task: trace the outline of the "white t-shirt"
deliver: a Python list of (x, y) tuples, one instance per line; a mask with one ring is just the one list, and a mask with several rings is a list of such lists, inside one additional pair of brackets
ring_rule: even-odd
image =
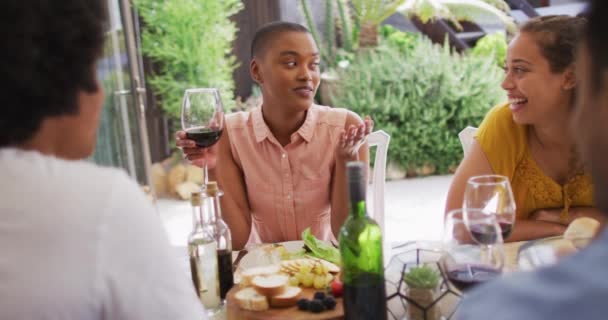
[(3, 147), (0, 151), (0, 319), (87, 319), (205, 319), (204, 310), (197, 298), (191, 283), (170, 246), (158, 215), (137, 184), (122, 171), (100, 167), (84, 161), (67, 161), (32, 152)]

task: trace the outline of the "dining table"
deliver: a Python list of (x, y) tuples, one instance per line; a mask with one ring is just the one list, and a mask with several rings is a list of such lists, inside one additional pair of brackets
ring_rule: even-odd
[[(395, 272), (398, 272), (390, 268), (390, 263), (392, 259), (404, 253), (419, 249), (437, 253), (437, 256), (441, 254), (441, 242), (433, 241), (408, 241), (404, 242), (398, 242), (390, 244), (389, 248), (388, 258), (385, 264), (387, 267), (385, 271), (385, 277), (389, 283), (388, 279), (396, 278)], [(521, 270), (518, 260), (518, 254), (521, 247), (530, 242), (526, 241), (505, 243), (503, 246), (505, 259), (503, 273), (509, 273)], [(232, 252), (233, 262), (236, 270), (240, 262), (252, 250), (239, 250)], [(458, 295), (450, 299), (446, 299), (442, 303), (445, 308), (456, 308), (462, 296)], [(219, 312), (208, 319), (213, 320), (227, 320), (227, 310), (225, 304)], [(392, 310), (390, 309), (403, 308), (403, 303), (390, 303), (390, 300), (388, 304), (389, 311), (393, 311), (394, 314), (398, 314), (399, 310)], [(387, 285), (387, 292), (390, 291), (390, 285)], [(186, 250), (183, 246), (178, 250)]]

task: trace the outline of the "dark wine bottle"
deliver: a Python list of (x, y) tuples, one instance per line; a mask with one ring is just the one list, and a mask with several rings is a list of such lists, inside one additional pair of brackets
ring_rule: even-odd
[(207, 200), (210, 219), (210, 225), (212, 226), (213, 234), (217, 244), (217, 256), (219, 276), (220, 294), (221, 299), (225, 300), (227, 293), (234, 285), (233, 271), (231, 234), (228, 226), (222, 218), (220, 202), (219, 198), (223, 193), (218, 187), (217, 182), (213, 181), (209, 181), (206, 185), (205, 191), (207, 196)]
[(345, 314), (345, 319), (350, 320), (387, 319), (387, 309), (383, 263), (382, 240), (381, 230), (377, 223), (366, 214), (366, 190), (365, 165), (360, 162), (348, 162), (347, 167), (347, 174), (350, 208), (349, 216), (341, 228), (339, 236), (339, 245), (342, 262), (342, 279), (344, 286), (343, 299)]

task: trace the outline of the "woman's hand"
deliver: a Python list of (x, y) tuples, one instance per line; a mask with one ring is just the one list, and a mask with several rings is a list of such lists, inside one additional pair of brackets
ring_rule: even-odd
[(352, 125), (342, 132), (337, 148), (336, 153), (339, 158), (351, 160), (357, 159), (359, 148), (364, 144), (366, 139), (368, 135), (372, 132), (374, 124), (373, 120), (368, 116), (366, 116), (363, 122), (357, 126), (356, 125)]
[(177, 131), (175, 135), (176, 139), (176, 146), (182, 149), (185, 158), (191, 162), (194, 166), (202, 167), (207, 164), (208, 169), (214, 169), (216, 165), (218, 152), (217, 151), (217, 144), (207, 148), (203, 148), (196, 146), (195, 141), (187, 138), (185, 131)]

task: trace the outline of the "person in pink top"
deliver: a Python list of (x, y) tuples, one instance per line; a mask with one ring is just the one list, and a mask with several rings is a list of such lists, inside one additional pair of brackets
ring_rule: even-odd
[(226, 115), (224, 132), (217, 145), (207, 149), (200, 148), (181, 131), (176, 134), (176, 143), (194, 165), (208, 164), (210, 175), (217, 180), (225, 193), (222, 200), (223, 215), (232, 232), (234, 248), (242, 248), (248, 243), (264, 243), (299, 240), (302, 231), (309, 227), (317, 238), (327, 241), (334, 240), (348, 213), (345, 166), (348, 161), (368, 161), (368, 149), (364, 141), (374, 125), (368, 116), (364, 120), (349, 110), (316, 105), (313, 99), (320, 83), (319, 51), (308, 29), (298, 24), (286, 22), (274, 22), (261, 27), (255, 34), (251, 48), (250, 74), (261, 88), (263, 104), (249, 111)]

